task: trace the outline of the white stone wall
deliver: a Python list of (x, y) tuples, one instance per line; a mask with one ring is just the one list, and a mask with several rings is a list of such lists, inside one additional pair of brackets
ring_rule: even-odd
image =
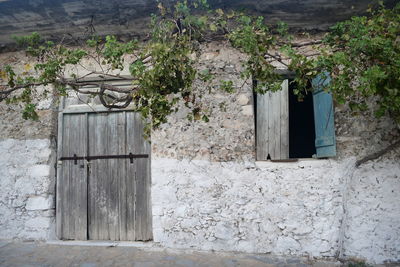
[(293, 163), (259, 162), (255, 163), (194, 161), (157, 158), (152, 160), (152, 195), (154, 240), (167, 247), (209, 250), (242, 251), (256, 253), (270, 253), (284, 255), (305, 255), (315, 257), (336, 257), (344, 251), (343, 257), (357, 257), (373, 263), (399, 260), (400, 214), (400, 166), (398, 162), (385, 162), (366, 165), (358, 169), (354, 168), (355, 158), (340, 161), (330, 160), (305, 160)]
[[(181, 111), (172, 115), (168, 122), (152, 134), (153, 159), (152, 164), (152, 196), (154, 232), (154, 240), (170, 247), (225, 250), (298, 255), (354, 257), (364, 259), (370, 262), (399, 261), (400, 218), (399, 180), (400, 151), (393, 152), (390, 157), (386, 155), (373, 164), (367, 164), (355, 169), (355, 161), (381, 149), (400, 137), (399, 127), (387, 118), (376, 119), (372, 112), (357, 115), (345, 105), (335, 105), (335, 117), (338, 157), (333, 160), (314, 160), (295, 163), (263, 163), (265, 167), (255, 166), (255, 132), (251, 83), (243, 81), (240, 77), (241, 68), (239, 61), (245, 57), (225, 43), (212, 43), (204, 46), (200, 65), (209, 69), (221, 80), (232, 80), (236, 89), (234, 94), (217, 93), (205, 97), (207, 106), (213, 108), (225, 103), (225, 111), (214, 109), (208, 123), (198, 122), (192, 123), (185, 121)], [(304, 47), (302, 53), (307, 54), (309, 49)]]
[(182, 161), (158, 158), (152, 160), (152, 194), (154, 241), (170, 247), (187, 247), (208, 250), (212, 249), (217, 250), (240, 251), (264, 253), (322, 256), (335, 256), (339, 246), (338, 241), (342, 211), (342, 190), (343, 178), (351, 161), (339, 163), (329, 160), (310, 160), (293, 163), (236, 163), (232, 162), (222, 163), (203, 161)]
[[(377, 119), (370, 114), (356, 114), (344, 105), (335, 106), (335, 121), (337, 140), (338, 158), (333, 160), (308, 160), (295, 163), (255, 163), (255, 133), (251, 82), (242, 80), (239, 75), (243, 69), (240, 63), (245, 57), (226, 43), (214, 42), (203, 46), (200, 68), (208, 68), (219, 80), (230, 80), (234, 82), (235, 91), (232, 95), (218, 91), (218, 80), (213, 86), (216, 90), (213, 94), (204, 96), (203, 102), (210, 110), (210, 122), (190, 122), (185, 119), (187, 110), (181, 110), (171, 116), (166, 124), (152, 134), (152, 199), (154, 240), (167, 247), (222, 250), (329, 257), (337, 256), (362, 258), (370, 262), (400, 261), (400, 162), (400, 153), (398, 149), (376, 161), (365, 164), (357, 169), (353, 166), (356, 160), (385, 147), (400, 136), (399, 127), (387, 118)], [(0, 105), (0, 238), (41, 239), (54, 239), (54, 190), (55, 176), (52, 172), (50, 136), (55, 136), (55, 124), (51, 101), (40, 103), (39, 122), (21, 120), (21, 107)], [(10, 64), (27, 63), (28, 59), (21, 53), (0, 54), (0, 61)], [(195, 88), (205, 87), (198, 80)]]
[(54, 183), (50, 177), (50, 168), (49, 161), (51, 152), (49, 139), (22, 140), (12, 139), (4, 139), (0, 141), (0, 206), (0, 239), (31, 239), (36, 240), (49, 238), (51, 234), (54, 221), (54, 197), (52, 189)]
[[(348, 184), (347, 205), (347, 215), (345, 219), (344, 254), (345, 256), (362, 258), (368, 261), (380, 263), (395, 261), (400, 262), (400, 163), (398, 159), (388, 159), (384, 161), (367, 163), (356, 170)], [(393, 153), (400, 154), (400, 148)]]

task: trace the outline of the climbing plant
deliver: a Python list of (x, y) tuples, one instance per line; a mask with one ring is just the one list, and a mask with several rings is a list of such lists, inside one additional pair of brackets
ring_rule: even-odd
[[(33, 66), (25, 65), (25, 71), (19, 74), (9, 65), (0, 67), (0, 100), (9, 103), (23, 103), (25, 107), (22, 116), (27, 119), (37, 119), (36, 106), (32, 97), (38, 93), (38, 86), (54, 85), (54, 90), (39, 91), (44, 96), (51, 93), (59, 96), (66, 95), (71, 91), (98, 97), (104, 106), (110, 108), (124, 108), (130, 105), (150, 122), (147, 129), (155, 128), (166, 122), (168, 115), (177, 110), (181, 101), (191, 110), (187, 118), (208, 121), (207, 107), (200, 105), (198, 99), (203, 96), (193, 89), (193, 84), (196, 79), (203, 81), (209, 92), (221, 90), (231, 93), (235, 90), (232, 81), (219, 81), (220, 86), (215, 89), (215, 78), (210, 70), (200, 70), (196, 68), (200, 55), (200, 44), (217, 36), (226, 38), (232, 45), (249, 56), (243, 62), (244, 70), (241, 74), (244, 79), (254, 79), (258, 81), (255, 91), (259, 93), (279, 90), (282, 78), (277, 72), (273, 62), (278, 62), (296, 74), (294, 81), (297, 85), (296, 94), (300, 98), (310, 91), (309, 81), (322, 73), (330, 73), (332, 82), (327, 90), (331, 91), (338, 103), (348, 103), (352, 109), (359, 110), (370, 109), (370, 99), (377, 101), (378, 108), (375, 112), (376, 116), (390, 115), (396, 122), (400, 122), (400, 3), (392, 9), (386, 9), (382, 3), (375, 9), (370, 9), (367, 16), (356, 17), (333, 26), (322, 40), (318, 40), (306, 45), (315, 45), (313, 56), (306, 56), (300, 52), (299, 47), (306, 44), (297, 43), (295, 38), (290, 34), (286, 23), (280, 23), (271, 27), (263, 17), (253, 17), (242, 12), (218, 9), (212, 11), (205, 0), (183, 1), (173, 4), (169, 1), (158, 1), (158, 14), (152, 15), (148, 41), (119, 42), (115, 36), (100, 37), (92, 35), (88, 38), (84, 47), (68, 47), (61, 42), (45, 41), (36, 32), (29, 36), (16, 38), (17, 45), (26, 47), (26, 52), (37, 60)], [(117, 79), (123, 79), (118, 73), (128, 68), (133, 80), (130, 88), (121, 88), (105, 82), (96, 82), (86, 79), (92, 76)], [(100, 90), (86, 89), (88, 85), (97, 86)]]

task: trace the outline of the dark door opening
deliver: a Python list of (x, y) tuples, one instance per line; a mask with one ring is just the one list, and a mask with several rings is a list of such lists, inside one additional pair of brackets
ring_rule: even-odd
[(299, 101), (297, 96), (293, 92), (296, 88), (296, 84), (290, 81), (289, 86), (289, 158), (310, 158), (316, 153), (315, 146), (315, 127), (314, 122), (313, 101), (313, 97), (311, 92), (304, 96), (303, 100)]

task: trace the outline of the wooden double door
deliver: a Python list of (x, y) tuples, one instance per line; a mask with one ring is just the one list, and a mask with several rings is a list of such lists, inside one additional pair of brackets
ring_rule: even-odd
[(129, 111), (107, 112), (75, 112), (60, 112), (59, 123), (57, 185), (57, 197), (56, 208), (57, 232), (59, 239), (92, 240), (152, 240), (150, 194), (150, 144), (143, 138), (143, 124), (139, 114)]

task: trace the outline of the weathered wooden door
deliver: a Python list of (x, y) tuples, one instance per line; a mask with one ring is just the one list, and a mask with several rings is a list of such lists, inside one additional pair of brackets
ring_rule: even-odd
[(57, 191), (57, 232), (60, 239), (98, 240), (152, 240), (150, 196), (150, 145), (143, 137), (143, 125), (139, 114), (127, 111), (117, 112), (80, 112), (75, 110), (71, 113), (64, 111), (59, 118), (59, 143)]

